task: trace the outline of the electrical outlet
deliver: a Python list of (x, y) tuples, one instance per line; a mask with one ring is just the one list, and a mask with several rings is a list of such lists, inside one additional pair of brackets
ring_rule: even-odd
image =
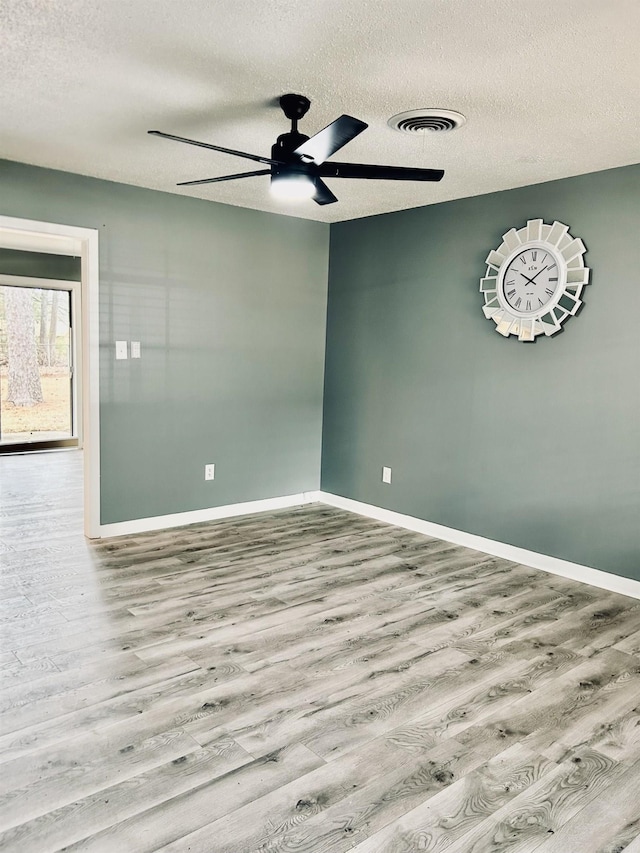
[(131, 359), (137, 359), (141, 358), (141, 345), (139, 341), (131, 341)]
[(215, 480), (215, 464), (211, 463), (205, 465), (205, 480)]
[(382, 482), (387, 484), (391, 484), (392, 478), (392, 472), (391, 467), (384, 466), (382, 469)]
[(115, 356), (117, 360), (126, 360), (128, 357), (128, 341), (115, 341)]

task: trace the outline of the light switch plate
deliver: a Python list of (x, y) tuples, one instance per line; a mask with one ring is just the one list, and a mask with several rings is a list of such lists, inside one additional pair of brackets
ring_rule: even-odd
[(115, 341), (115, 356), (117, 360), (126, 360), (128, 357), (128, 343), (125, 339), (125, 341)]
[(391, 484), (392, 472), (391, 467), (384, 466), (382, 469), (382, 482), (387, 484)]
[(215, 463), (205, 464), (205, 480), (215, 480)]
[(139, 341), (131, 341), (131, 359), (141, 358), (141, 345)]

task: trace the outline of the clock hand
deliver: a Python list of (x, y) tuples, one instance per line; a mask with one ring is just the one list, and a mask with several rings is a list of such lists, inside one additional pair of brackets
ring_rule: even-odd
[(544, 271), (548, 268), (546, 265), (545, 267), (539, 270), (530, 280), (530, 282), (532, 282)]
[(527, 280), (528, 283), (535, 283), (533, 280), (528, 277), (523, 273), (519, 273)]
[(535, 278), (548, 268), (549, 267), (545, 267), (540, 270), (531, 278), (530, 278), (523, 273), (521, 271), (520, 273), (529, 283), (533, 283), (535, 282)]

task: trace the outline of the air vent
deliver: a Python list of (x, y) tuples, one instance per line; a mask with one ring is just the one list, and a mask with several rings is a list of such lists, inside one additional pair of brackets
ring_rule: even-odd
[(461, 114), (455, 111), (438, 109), (416, 109), (397, 114), (388, 120), (388, 126), (400, 132), (414, 134), (430, 132), (452, 131), (460, 127), (466, 122), (466, 118)]

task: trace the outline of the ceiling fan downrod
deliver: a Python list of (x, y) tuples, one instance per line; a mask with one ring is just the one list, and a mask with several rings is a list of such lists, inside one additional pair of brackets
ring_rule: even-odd
[(297, 132), (297, 123), (308, 111), (310, 107), (310, 100), (302, 95), (290, 93), (280, 96), (279, 103), (285, 115), (292, 123), (292, 132)]

